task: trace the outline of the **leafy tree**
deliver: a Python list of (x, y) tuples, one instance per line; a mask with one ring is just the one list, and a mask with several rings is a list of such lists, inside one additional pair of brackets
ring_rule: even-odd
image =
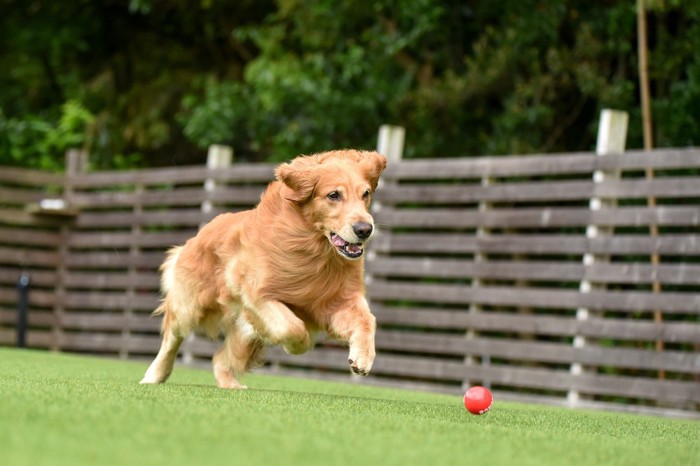
[(30, 165), (47, 170), (59, 170), (63, 165), (63, 160), (56, 157), (56, 154), (63, 154), (69, 149), (84, 146), (88, 127), (94, 120), (94, 116), (77, 101), (67, 101), (61, 108), (61, 114), (56, 123), (35, 116), (22, 119), (12, 118), (7, 118), (0, 112), (0, 150), (4, 157), (3, 163), (14, 165), (25, 165), (27, 161), (27, 155), (31, 155)]
[[(59, 166), (68, 133), (57, 130), (66, 113), (85, 115), (70, 131), (83, 133), (77, 142), (90, 150), (96, 168), (128, 164), (157, 165), (201, 163), (206, 145), (223, 142), (234, 146), (239, 160), (280, 160), (298, 154), (345, 146), (374, 147), (378, 125), (388, 123), (407, 126), (407, 157), (420, 157), (591, 150), (594, 144), (599, 111), (607, 106), (631, 112), (629, 147), (641, 147), (641, 122), (638, 104), (635, 9), (634, 1), (528, 0), (489, 2), (442, 0), (243, 0), (235, 2), (220, 0), (33, 0), (1, 0), (0, 5), (0, 68), (8, 71), (0, 75), (0, 163), (49, 165), (52, 150)], [(657, 146), (698, 145), (700, 118), (700, 3), (692, 0), (655, 0), (649, 14), (652, 97)], [(48, 134), (63, 134), (62, 143), (47, 143)]]
[[(224, 141), (235, 145), (245, 153), (262, 153), (271, 159), (285, 159), (297, 153), (346, 146), (371, 147), (376, 141), (376, 128), (396, 114), (396, 98), (408, 92), (414, 79), (414, 69), (405, 70), (393, 56), (428, 39), (427, 33), (436, 29), (442, 10), (430, 1), (402, 1), (395, 9), (403, 12), (401, 17), (379, 21), (375, 19), (387, 15), (381, 2), (374, 3), (374, 8), (360, 8), (354, 1), (318, 1), (287, 0), (278, 2), (278, 9), (261, 24), (237, 30), (234, 35), (241, 40), (252, 42), (259, 51), (258, 56), (248, 64), (241, 83), (208, 81), (202, 100), (190, 95), (185, 102), (188, 113), (183, 116), (186, 132), (203, 146), (214, 142), (222, 133), (218, 122), (222, 119), (232, 122)], [(392, 22), (396, 20), (414, 24), (400, 32)]]
[[(245, 63), (254, 54), (236, 43), (230, 32), (242, 23), (260, 21), (272, 8), (272, 1), (258, 0), (228, 1), (150, 0), (129, 1), (105, 0), (3, 0), (0, 4), (0, 68), (9, 72), (0, 74), (0, 108), (7, 120), (43, 121), (50, 125), (58, 125), (62, 106), (69, 100), (78, 102), (95, 116), (85, 130), (84, 145), (91, 151), (91, 163), (96, 167), (110, 167), (122, 161), (137, 160), (146, 165), (202, 162), (202, 153), (184, 137), (176, 118), (183, 96), (202, 75), (212, 73), (234, 79), (242, 75)], [(0, 163), (36, 164), (37, 151), (30, 150), (19, 160), (10, 157), (7, 149), (0, 153)], [(55, 156), (60, 163), (64, 155), (58, 152)]]

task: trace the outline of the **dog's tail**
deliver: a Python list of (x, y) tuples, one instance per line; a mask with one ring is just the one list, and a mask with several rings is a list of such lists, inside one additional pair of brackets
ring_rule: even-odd
[(161, 328), (161, 332), (164, 332), (170, 328), (172, 317), (172, 312), (168, 312), (168, 301), (167, 299), (168, 293), (175, 285), (175, 268), (182, 246), (174, 246), (166, 254), (166, 259), (160, 267), (161, 277), (161, 292), (163, 297), (158, 307), (153, 311), (152, 315), (156, 316), (163, 315)]
[[(167, 296), (168, 292), (175, 287), (175, 267), (180, 254), (184, 246), (174, 246), (166, 254), (166, 258), (162, 265), (159, 268), (161, 275), (161, 292), (163, 296)], [(155, 312), (160, 313), (164, 312), (161, 305)]]

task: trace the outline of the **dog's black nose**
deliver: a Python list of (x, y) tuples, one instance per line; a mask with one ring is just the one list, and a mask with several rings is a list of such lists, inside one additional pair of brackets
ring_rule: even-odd
[(353, 230), (357, 237), (361, 239), (365, 239), (369, 237), (373, 231), (373, 227), (370, 223), (364, 222), (358, 222), (353, 225)]

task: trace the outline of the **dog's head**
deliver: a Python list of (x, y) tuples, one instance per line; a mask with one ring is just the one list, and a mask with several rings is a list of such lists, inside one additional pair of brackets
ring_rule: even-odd
[(280, 165), (276, 171), (277, 179), (284, 184), (282, 195), (289, 201), (294, 203), (306, 220), (321, 234), (326, 237), (339, 254), (348, 259), (358, 259), (363, 255), (365, 243), (372, 237), (375, 229), (374, 222), (369, 212), (369, 206), (380, 176), (386, 165), (386, 158), (377, 153), (353, 150), (341, 150), (294, 158), (290, 163)]

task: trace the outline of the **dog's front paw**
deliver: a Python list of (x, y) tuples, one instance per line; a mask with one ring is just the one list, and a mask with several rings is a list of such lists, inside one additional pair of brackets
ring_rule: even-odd
[(365, 376), (368, 375), (372, 367), (375, 355), (373, 351), (351, 351), (349, 357), (348, 362), (353, 373)]

